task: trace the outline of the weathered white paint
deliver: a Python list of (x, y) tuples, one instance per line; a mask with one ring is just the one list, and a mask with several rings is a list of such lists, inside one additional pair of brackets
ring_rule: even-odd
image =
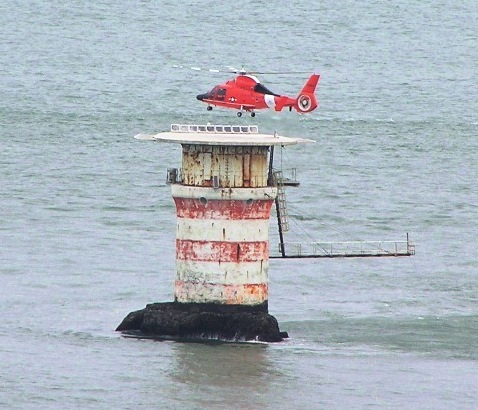
[[(182, 172), (184, 184), (194, 186), (212, 186), (212, 176), (217, 176), (220, 181), (220, 186), (225, 187), (262, 186), (267, 186), (268, 164), (268, 157), (269, 147), (259, 146), (222, 146), (194, 145), (189, 144), (183, 145)], [(252, 161), (243, 161), (246, 155), (252, 157)]]
[(177, 228), (176, 235), (177, 239), (188, 239), (192, 240), (241, 242), (250, 241), (269, 241), (269, 234), (270, 224), (269, 220), (256, 220), (252, 221), (236, 220), (223, 220), (217, 219), (213, 220), (207, 219), (177, 218)]
[(202, 262), (186, 260), (176, 260), (177, 280), (192, 282), (204, 283), (221, 285), (224, 284), (268, 284), (268, 261), (246, 262), (237, 263), (231, 262)]
[(186, 282), (175, 280), (175, 300), (179, 302), (192, 303), (214, 303), (229, 304), (252, 305), (258, 305), (268, 300), (268, 284), (223, 285), (210, 284), (206, 283)]

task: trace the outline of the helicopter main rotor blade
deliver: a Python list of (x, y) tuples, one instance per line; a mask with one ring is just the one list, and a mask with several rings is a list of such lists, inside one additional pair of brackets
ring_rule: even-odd
[(178, 65), (176, 65), (173, 67), (180, 68), (188, 68), (194, 71), (201, 71), (216, 72), (220, 72), (220, 70), (214, 69), (205, 69), (198, 67), (194, 66), (190, 67), (186, 67)]
[(243, 69), (245, 68), (238, 69), (234, 67), (230, 66), (228, 66), (229, 72), (237, 74), (241, 74), (243, 75), (247, 74), (254, 75), (258, 74), (273, 75), (283, 75), (302, 74), (309, 74), (314, 71), (250, 71)]
[(216, 72), (220, 72), (220, 70), (214, 69), (203, 69), (199, 67), (190, 67), (191, 70), (197, 71), (201, 71)]
[(193, 70), (194, 71), (205, 71), (217, 73), (223, 72), (227, 72), (216, 69), (206, 69), (199, 67), (194, 66), (188, 67), (187, 67), (180, 65), (173, 65), (174, 68), (189, 69)]
[(187, 67), (180, 65), (173, 65), (174, 68), (189, 69), (196, 71), (204, 71), (216, 73), (230, 73), (242, 75), (254, 75), (258, 74), (273, 75), (284, 75), (305, 74), (309, 74), (313, 72), (313, 71), (248, 71), (243, 68), (239, 69), (231, 66), (227, 66), (227, 70), (211, 69), (203, 68), (195, 66)]
[(283, 71), (281, 72), (249, 72), (252, 74), (257, 74), (276, 75), (284, 75), (303, 74), (309, 74), (313, 72), (314, 71), (292, 71), (286, 72), (288, 71)]

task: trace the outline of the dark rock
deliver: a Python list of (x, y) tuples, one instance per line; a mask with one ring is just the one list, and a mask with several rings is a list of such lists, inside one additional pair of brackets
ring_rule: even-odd
[(167, 302), (147, 305), (144, 309), (132, 312), (123, 320), (116, 330), (121, 331), (125, 334), (133, 334), (137, 337), (180, 339), (206, 339), (236, 341), (249, 341), (278, 342), (288, 337), (287, 332), (281, 332), (276, 319), (271, 315), (267, 313), (267, 304), (256, 306), (206, 304)]

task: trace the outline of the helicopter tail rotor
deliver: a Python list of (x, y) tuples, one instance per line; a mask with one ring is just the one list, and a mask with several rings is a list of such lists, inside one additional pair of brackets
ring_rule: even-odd
[(294, 108), (300, 113), (307, 113), (312, 111), (318, 107), (318, 102), (315, 96), (315, 91), (319, 81), (320, 75), (316, 74), (312, 74), (300, 92), (296, 100)]

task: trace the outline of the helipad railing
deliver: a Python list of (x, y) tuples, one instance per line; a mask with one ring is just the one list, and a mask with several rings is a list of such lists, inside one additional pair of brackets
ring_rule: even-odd
[(209, 133), (218, 133), (225, 134), (223, 133), (240, 134), (257, 134), (259, 131), (257, 125), (214, 125), (208, 124), (204, 125), (190, 124), (171, 124), (171, 132), (179, 132), (202, 133), (202, 132)]

